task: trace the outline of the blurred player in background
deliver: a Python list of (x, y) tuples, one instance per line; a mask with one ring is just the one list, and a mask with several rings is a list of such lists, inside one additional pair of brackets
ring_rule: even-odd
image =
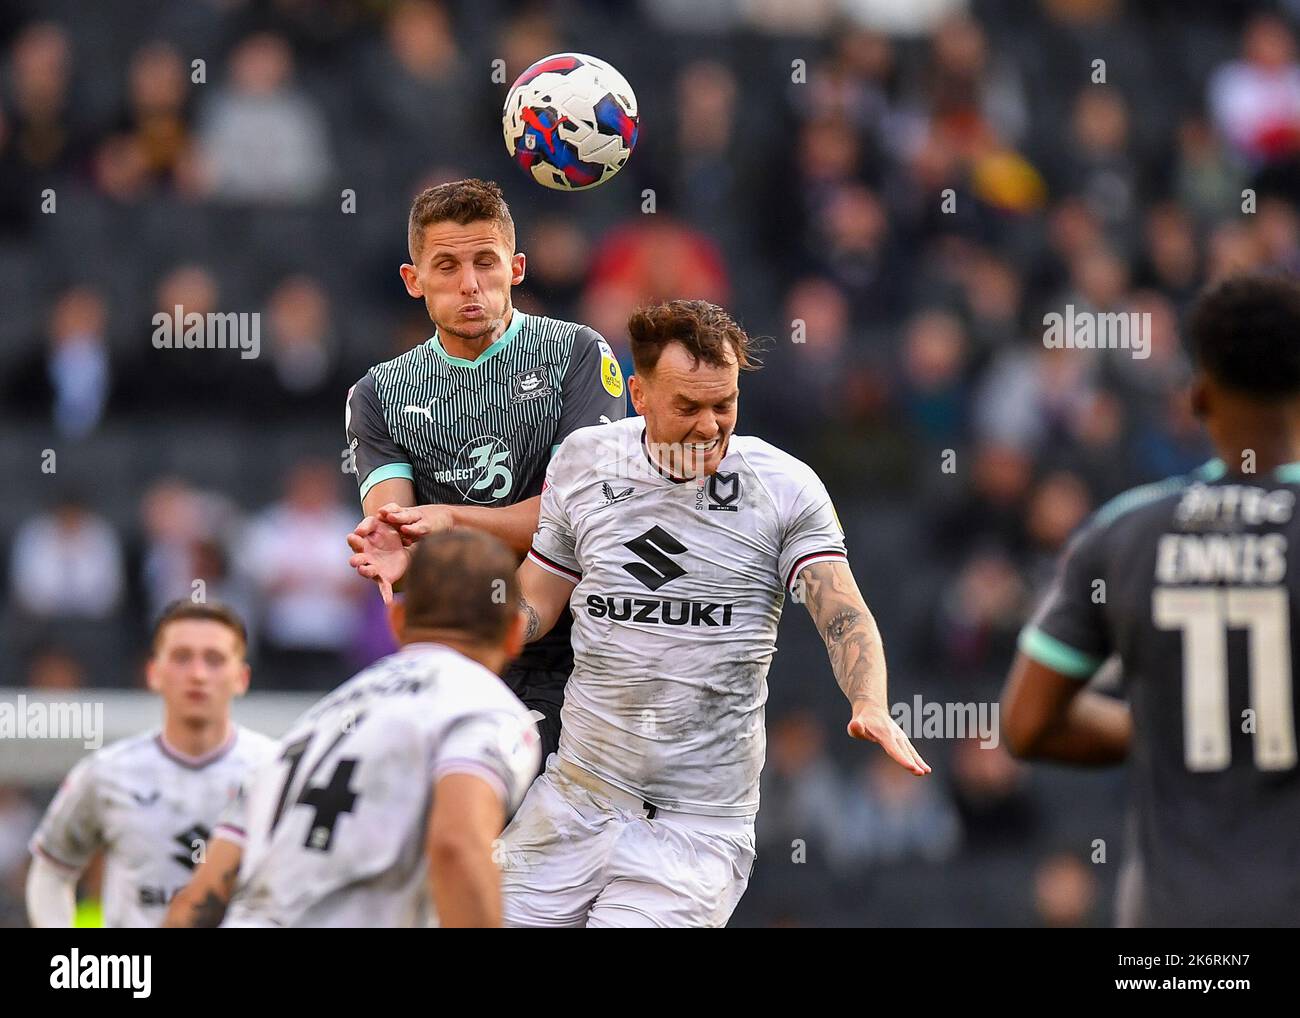
[[(1300, 777), (1297, 773), (1294, 660), (1297, 655), (1296, 577), (1300, 575), (1300, 523), (1295, 512), (1300, 473), (1300, 288), (1292, 278), (1244, 277), (1227, 280), (1200, 298), (1188, 321), (1190, 345), (1196, 368), (1192, 402), (1219, 456), (1193, 473), (1134, 489), (1106, 504), (1072, 542), (1044, 604), (1026, 629), (1002, 700), (1008, 745), (1021, 757), (1095, 765), (1131, 760), (1131, 841), (1119, 890), (1120, 925), (1183, 926), (1297, 925), (1300, 921)], [(1119, 655), (1128, 704), (1089, 690), (1086, 683), (1110, 655)]]
[[(349, 392), (347, 430), (366, 517), (349, 538), (357, 571), (378, 583), (387, 600), (405, 570), (411, 541), (453, 526), (470, 526), (498, 536), (522, 557), (537, 526), (541, 486), (552, 451), (577, 428), (625, 417), (624, 380), (610, 346), (589, 327), (521, 313), (512, 306), (511, 289), (525, 278), (525, 255), (515, 250), (515, 225), (497, 184), (469, 178), (431, 188), (417, 196), (410, 212), (408, 234), (411, 262), (400, 268), (409, 295), (423, 300), (436, 331), (429, 340), (400, 357), (373, 367)], [(529, 646), (504, 677), (516, 694), (543, 717), (539, 723), (545, 756), (557, 746), (564, 685), (573, 664), (567, 617), (545, 639)]]
[(755, 856), (753, 827), (765, 750), (764, 703), (784, 591), (805, 602), (826, 644), (836, 678), (851, 704), (850, 736), (878, 742), (896, 762), (919, 775), (930, 771), (889, 714), (882, 640), (847, 563), (842, 531), (823, 483), (808, 466), (757, 438), (735, 436), (739, 370), (749, 366), (750, 338), (722, 309), (702, 301), (675, 301), (636, 313), (628, 324), (636, 370), (629, 387), (638, 418), (576, 432), (558, 450), (548, 471), (538, 532), (519, 573), (531, 639), (542, 635), (573, 605), (575, 666), (567, 691), (559, 753), (533, 786), (501, 843), (507, 919), (514, 926), (724, 926), (746, 886)]
[(169, 606), (156, 623), (147, 674), (148, 687), (163, 698), (163, 728), (112, 744), (79, 762), (66, 778), (31, 841), (33, 859), (27, 883), (27, 907), (33, 927), (71, 927), (75, 908), (75, 890), (80, 874), (98, 851), (105, 851), (104, 916), (108, 927), (147, 927), (160, 925), (169, 901), (203, 859), (212, 826), (236, 794), (245, 776), (274, 752), (275, 741), (231, 722), (230, 701), (246, 692), (250, 680), (244, 623), (231, 609), (215, 603), (197, 604), (184, 599)]
[(428, 536), (415, 547), (406, 577), (406, 598), (389, 610), (402, 649), (350, 679), (304, 714), (280, 742), (280, 753), (251, 779), (238, 805), (224, 817), (221, 857), (202, 870), (169, 916), (169, 926), (215, 925), (230, 897), (231, 872), (240, 872), (226, 926), (422, 927), (435, 918), (446, 926), (493, 926), (501, 923), (500, 877), (492, 855), (494, 841), (538, 769), (539, 740), (528, 712), (497, 676), (524, 645), (513, 553), (495, 538), (472, 530)]

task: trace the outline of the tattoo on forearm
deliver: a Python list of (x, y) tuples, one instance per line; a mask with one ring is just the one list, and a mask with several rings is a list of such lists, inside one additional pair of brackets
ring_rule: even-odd
[(193, 906), (190, 926), (197, 928), (217, 928), (224, 918), (237, 879), (239, 866), (235, 865), (229, 868), (221, 875), (220, 882), (223, 894), (219, 894), (210, 888), (203, 898)]
[(540, 625), (540, 619), (537, 612), (526, 600), (521, 597), (520, 602), (520, 609), (525, 614), (527, 621), (525, 635), (525, 642), (531, 642), (536, 638)]
[(210, 889), (203, 899), (194, 905), (191, 925), (195, 928), (217, 928), (225, 915), (227, 902)]
[(803, 574), (806, 585), (805, 597), (808, 608), (816, 623), (827, 649), (836, 679), (847, 698), (851, 701), (870, 698), (881, 691), (872, 688), (883, 679), (883, 654), (878, 631), (870, 614), (865, 609), (846, 567), (834, 563), (807, 568)]

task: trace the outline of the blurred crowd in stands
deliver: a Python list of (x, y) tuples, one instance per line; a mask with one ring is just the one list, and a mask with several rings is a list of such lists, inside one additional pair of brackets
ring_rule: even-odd
[[(835, 497), (859, 580), (887, 640), (893, 701), (995, 701), (1018, 631), (1068, 537), (1096, 506), (1129, 486), (1197, 466), (1208, 452), (1185, 398), (1180, 321), (1199, 287), (1238, 270), (1300, 268), (1300, 3), (1067, 0), (577, 0), (525, 3), (496, 0), (116, 0), (113, 4), (16, 0), (0, 8), (0, 461), (5, 478), (0, 684), (66, 689), (138, 683), (149, 620), (164, 602), (203, 587), (250, 615), (256, 688), (324, 690), (388, 648), (378, 595), (349, 571), (343, 537), (360, 516), (354, 478), (341, 471), (343, 397), (365, 368), (428, 338), (431, 323), (399, 281), (410, 197), (426, 184), (476, 174), (503, 184), (529, 261), (518, 307), (591, 324), (626, 358), (626, 315), (644, 300), (697, 296), (725, 304), (767, 346), (764, 369), (744, 379), (740, 425), (813, 463)], [(1105, 923), (1121, 850), (1122, 775), (1030, 770), (973, 740), (918, 741), (937, 773), (917, 782), (842, 736), (847, 715), (811, 626), (791, 609), (773, 668), (759, 866), (737, 923)], [(506, 159), (498, 117), (507, 83), (539, 56), (586, 50), (620, 67), (641, 101), (641, 144), (612, 183), (581, 195), (544, 192)], [(179, 305), (190, 311), (262, 312), (262, 354), (155, 349), (150, 319)], [(1149, 312), (1151, 353), (1049, 349), (1043, 342), (1045, 313)], [(17, 790), (0, 790), (0, 873), (22, 862), (8, 835), (31, 810)]]

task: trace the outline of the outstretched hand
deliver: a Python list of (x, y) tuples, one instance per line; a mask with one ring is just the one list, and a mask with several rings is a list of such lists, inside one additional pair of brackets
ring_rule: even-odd
[(385, 603), (392, 603), (394, 585), (400, 581), (408, 566), (410, 555), (402, 536), (396, 528), (374, 516), (366, 516), (347, 538), (347, 543), (354, 553), (348, 562), (360, 575), (377, 583)]
[(853, 738), (878, 743), (891, 758), (914, 774), (922, 776), (931, 772), (931, 768), (914, 748), (907, 736), (885, 708), (866, 700), (856, 702), (854, 715), (848, 725), (848, 734)]

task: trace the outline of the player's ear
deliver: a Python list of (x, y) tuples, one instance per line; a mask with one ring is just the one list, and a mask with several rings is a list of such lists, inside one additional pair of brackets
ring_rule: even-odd
[(645, 416), (644, 406), (645, 404), (645, 393), (639, 376), (635, 374), (629, 376), (627, 381), (628, 391), (634, 408), (639, 416)]
[(161, 692), (161, 681), (158, 672), (157, 660), (156, 655), (151, 655), (146, 663), (145, 670), (146, 685), (149, 690), (155, 693)]
[(517, 252), (512, 257), (511, 262), (512, 270), (511, 285), (513, 286), (521, 284), (525, 278), (526, 264), (526, 256), (521, 252)]
[(388, 618), (390, 629), (396, 641), (401, 644), (405, 625), (405, 612), (404, 603), (396, 597), (388, 607)]
[(415, 265), (408, 263), (404, 263), (399, 270), (402, 280), (409, 295), (416, 298), (422, 298), (423, 294), (418, 281), (418, 271)]
[(241, 666), (238, 680), (235, 686), (234, 693), (234, 697), (241, 697), (246, 694), (249, 688), (251, 680), (251, 666), (245, 661)]

